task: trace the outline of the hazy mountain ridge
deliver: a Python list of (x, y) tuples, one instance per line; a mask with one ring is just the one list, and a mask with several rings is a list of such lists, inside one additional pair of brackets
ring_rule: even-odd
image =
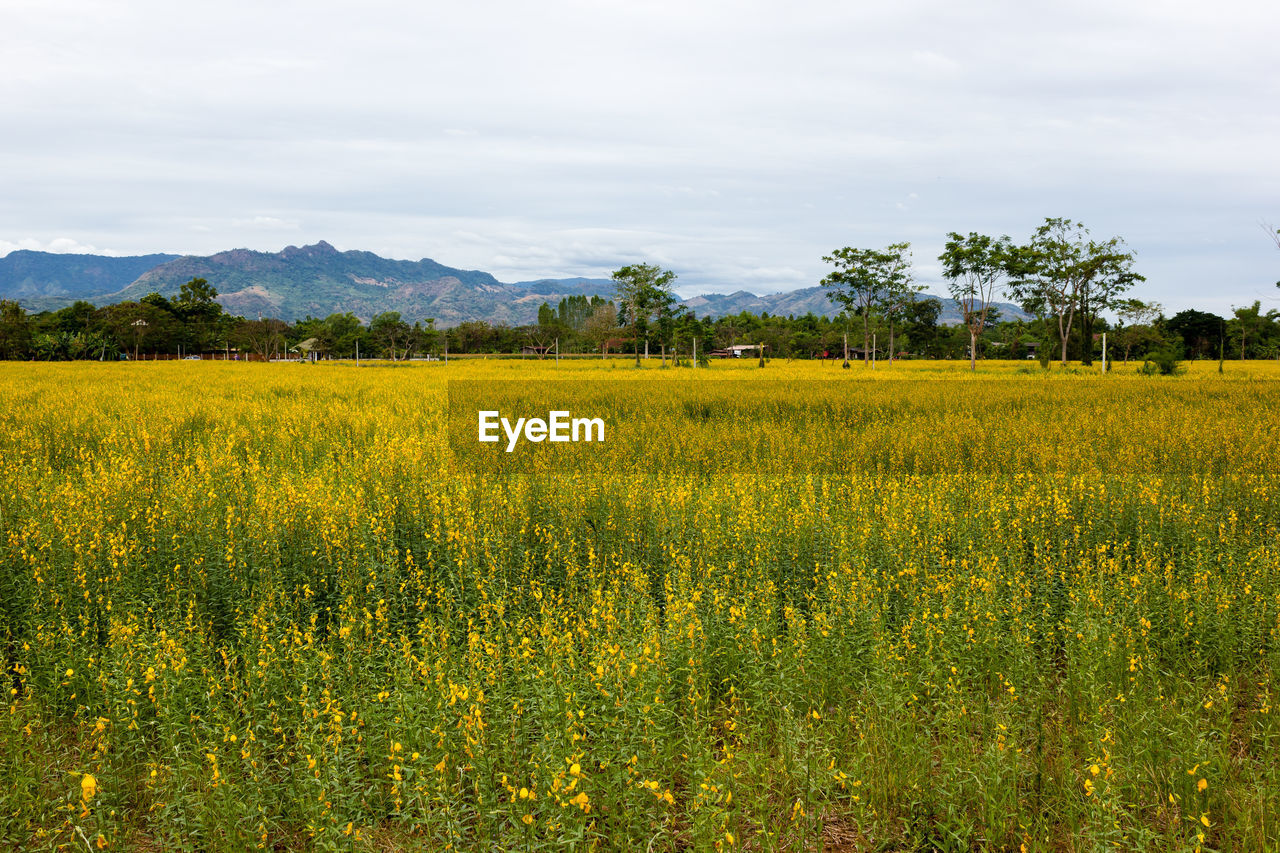
[(179, 257), (171, 254), (153, 254), (141, 256), (119, 257), (85, 254), (59, 254), (27, 250), (15, 250), (0, 259), (0, 298), (19, 299), (23, 304), (49, 301), (69, 304), (78, 299), (94, 300), (121, 290), (149, 270)]
[[(543, 301), (555, 305), (563, 298), (574, 295), (613, 297), (612, 280), (577, 277), (504, 283), (485, 271), (453, 269), (426, 258), (416, 261), (386, 259), (368, 251), (339, 251), (323, 240), (310, 246), (290, 246), (277, 253), (235, 249), (208, 256), (149, 255), (127, 258), (20, 251), (0, 259), (0, 298), (18, 299), (28, 310), (53, 310), (82, 298), (100, 305), (140, 299), (153, 291), (172, 298), (191, 277), (206, 278), (219, 292), (218, 301), (231, 313), (247, 317), (270, 316), (291, 321), (349, 311), (366, 321), (384, 311), (398, 311), (410, 322), (431, 317), (443, 328), (472, 320), (511, 325), (532, 324)], [(692, 296), (681, 303), (700, 316), (766, 312), (776, 315), (838, 315), (824, 287), (813, 287), (761, 296), (747, 291)], [(961, 314), (952, 299), (932, 297), (942, 302), (941, 323), (959, 323)], [(997, 304), (1006, 318), (1025, 316), (1015, 305)]]

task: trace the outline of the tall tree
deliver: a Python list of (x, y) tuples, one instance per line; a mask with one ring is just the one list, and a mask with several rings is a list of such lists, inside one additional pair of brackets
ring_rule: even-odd
[(30, 321), (25, 311), (16, 300), (0, 300), (0, 358), (11, 359), (25, 358), (32, 346), (32, 333)]
[(863, 351), (864, 364), (869, 361), (871, 314), (882, 307), (891, 294), (910, 288), (911, 277), (910, 243), (891, 244), (884, 250), (841, 248), (822, 258), (826, 262), (834, 265), (835, 269), (821, 280), (821, 285), (831, 289), (830, 298), (839, 304), (850, 314), (858, 313), (862, 315), (864, 336)]
[(905, 314), (903, 328), (913, 352), (930, 357), (937, 357), (938, 322), (941, 312), (941, 302), (934, 298), (925, 298), (914, 301), (908, 308)]
[(612, 274), (621, 314), (636, 343), (636, 366), (640, 365), (640, 336), (647, 331), (648, 321), (666, 306), (670, 305), (674, 298), (671, 289), (677, 277), (674, 272), (647, 263), (624, 266)]
[[(1066, 365), (1068, 344), (1077, 313), (1084, 313), (1090, 326), (1099, 307), (1107, 305), (1121, 291), (1142, 278), (1132, 271), (1133, 254), (1125, 251), (1122, 239), (1115, 238), (1099, 243), (1089, 239), (1089, 231), (1083, 224), (1062, 218), (1046, 218), (1026, 246), (1013, 248), (1010, 253), (1010, 292), (1025, 304), (1042, 304), (1056, 319), (1061, 351), (1061, 364)], [(1085, 349), (1091, 353), (1091, 339)]]
[(904, 277), (890, 286), (882, 303), (883, 314), (889, 325), (889, 358), (891, 365), (896, 355), (895, 334), (896, 329), (908, 320), (913, 305), (925, 287), (914, 281), (909, 267)]
[(441, 334), (434, 326), (435, 318), (427, 318), (422, 321), (415, 321), (414, 325), (408, 334), (406, 346), (406, 359), (411, 358), (415, 352), (422, 352), (429, 353), (433, 351)]
[(350, 358), (354, 356), (358, 339), (367, 347), (368, 343), (366, 332), (359, 319), (352, 312), (338, 313), (334, 312), (322, 321), (317, 336), (323, 348), (330, 356), (340, 358)]
[(1114, 305), (1114, 309), (1122, 324), (1119, 330), (1119, 343), (1124, 346), (1125, 354), (1124, 361), (1128, 363), (1133, 347), (1144, 344), (1151, 345), (1158, 342), (1159, 336), (1155, 329), (1155, 324), (1162, 315), (1162, 306), (1156, 302), (1145, 302), (1135, 298), (1123, 299)]
[(249, 352), (257, 353), (264, 361), (278, 357), (285, 348), (286, 336), (289, 330), (288, 325), (282, 320), (271, 318), (239, 322), (236, 326), (232, 340), (238, 348), (242, 348)]
[(609, 339), (616, 335), (619, 327), (616, 310), (612, 302), (604, 302), (595, 308), (591, 315), (584, 323), (584, 336), (592, 343), (593, 348), (597, 347), (601, 349), (602, 359)]
[(1251, 340), (1257, 341), (1261, 336), (1262, 331), (1267, 325), (1275, 320), (1278, 313), (1274, 310), (1262, 314), (1260, 300), (1256, 300), (1251, 306), (1233, 309), (1233, 318), (1228, 320), (1227, 327), (1233, 343), (1238, 341), (1240, 346), (1240, 359), (1245, 360), (1247, 342)]
[(1132, 270), (1133, 254), (1125, 249), (1124, 241), (1117, 236), (1102, 243), (1089, 242), (1086, 260), (1087, 274), (1083, 276), (1080, 289), (1080, 309), (1081, 357), (1083, 364), (1087, 366), (1092, 364), (1094, 329), (1099, 313), (1104, 310), (1114, 310), (1122, 294), (1137, 282), (1146, 281), (1145, 277)]
[(1219, 345), (1225, 335), (1226, 321), (1221, 317), (1214, 314), (1193, 309), (1185, 309), (1168, 320), (1165, 328), (1182, 338), (1186, 358), (1202, 358), (1218, 352)]
[(999, 282), (1009, 273), (1012, 246), (1009, 237), (994, 238), (972, 232), (966, 237), (951, 231), (943, 252), (939, 257), (951, 296), (960, 307), (964, 324), (970, 335), (970, 350), (971, 371), (976, 371), (977, 339), (986, 328), (989, 309)]
[(198, 350), (203, 350), (214, 346), (221, 330), (218, 323), (222, 316), (222, 306), (215, 301), (219, 292), (206, 279), (195, 277), (182, 285), (178, 297), (168, 304), (168, 310), (180, 320), (187, 334), (188, 345), (192, 345)]
[(394, 311), (388, 311), (380, 314), (373, 318), (369, 328), (370, 336), (390, 357), (394, 361), (398, 360), (401, 349), (405, 347), (411, 330), (408, 324), (402, 320), (400, 312)]

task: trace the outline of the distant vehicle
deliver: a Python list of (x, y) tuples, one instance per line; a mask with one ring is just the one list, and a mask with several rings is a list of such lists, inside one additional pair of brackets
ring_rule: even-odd
[(202, 360), (200, 356), (190, 355), (183, 358), (182, 360)]

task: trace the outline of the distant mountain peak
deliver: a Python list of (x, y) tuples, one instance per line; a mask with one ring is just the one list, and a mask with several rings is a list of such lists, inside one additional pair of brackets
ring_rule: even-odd
[(314, 244), (299, 247), (291, 245), (282, 250), (279, 255), (286, 258), (299, 257), (307, 257), (320, 258), (340, 254), (337, 249), (323, 239)]

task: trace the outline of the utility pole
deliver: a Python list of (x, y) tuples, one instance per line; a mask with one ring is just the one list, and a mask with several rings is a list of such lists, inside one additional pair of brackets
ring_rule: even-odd
[(356, 366), (359, 367), (360, 363), (359, 344), (359, 340), (357, 336), (355, 343), (355, 354)]
[(1106, 332), (1103, 332), (1102, 337), (1102, 371), (1105, 376), (1107, 370), (1107, 347)]
[(876, 340), (876, 336), (874, 332), (872, 336), (873, 340), (872, 339), (873, 346), (871, 356), (871, 364), (873, 371), (876, 367), (877, 345)]
[(555, 361), (558, 366), (560, 357), (558, 346), (558, 337), (555, 337)]

